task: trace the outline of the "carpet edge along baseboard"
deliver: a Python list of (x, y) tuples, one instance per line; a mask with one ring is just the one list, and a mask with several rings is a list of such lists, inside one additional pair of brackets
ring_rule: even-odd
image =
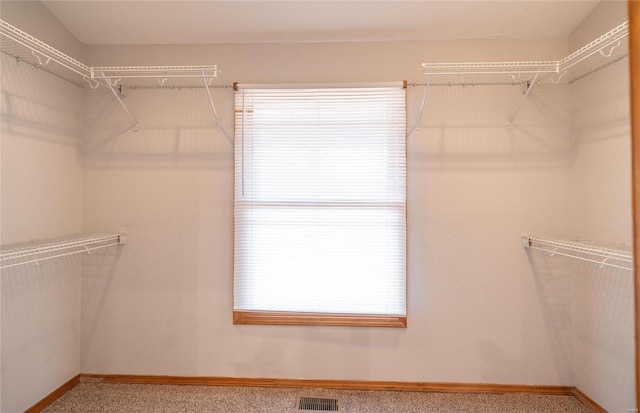
[(573, 396), (585, 405), (591, 408), (598, 413), (609, 413), (580, 390), (572, 386), (544, 385), (527, 385), (480, 383), (417, 382), (316, 379), (243, 378), (203, 376), (132, 375), (124, 374), (91, 374), (83, 373), (74, 377), (28, 409), (24, 413), (37, 413), (41, 411), (79, 383), (106, 383), (139, 384), (184, 385), (253, 387), (323, 388), (347, 390), (373, 390), (458, 393), (509, 393), (569, 396)]

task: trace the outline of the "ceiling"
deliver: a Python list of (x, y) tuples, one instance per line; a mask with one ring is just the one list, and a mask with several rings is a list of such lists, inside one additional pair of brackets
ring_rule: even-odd
[(567, 37), (595, 7), (599, 0), (523, 0), (497, 1), (475, 0), (466, 1), (442, 0), (404, 1), (398, 0), (376, 1), (338, 1), (334, 0), (314, 1), (212, 1), (54, 1), (44, 0), (43, 4), (85, 45), (111, 44), (116, 45), (293, 42), (391, 41), (398, 40), (489, 39), (501, 38), (517, 39)]

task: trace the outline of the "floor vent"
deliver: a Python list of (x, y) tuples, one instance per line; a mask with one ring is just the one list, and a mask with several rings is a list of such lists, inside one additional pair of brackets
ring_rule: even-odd
[(299, 404), (299, 410), (314, 411), (338, 411), (338, 400), (336, 399), (317, 398), (307, 397), (300, 397)]

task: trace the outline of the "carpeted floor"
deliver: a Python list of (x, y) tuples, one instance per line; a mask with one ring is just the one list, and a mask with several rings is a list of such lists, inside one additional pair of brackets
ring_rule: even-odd
[(555, 396), (508, 394), (481, 394), (369, 391), (321, 389), (297, 389), (200, 386), (87, 383), (80, 383), (48, 407), (42, 412), (82, 412), (97, 413), (102, 412), (117, 413), (121, 412), (188, 413), (206, 412), (211, 413), (269, 413), (273, 412), (292, 413), (302, 413), (311, 411), (298, 409), (299, 397), (337, 398), (340, 413), (409, 413), (426, 412), (449, 413), (480, 412), (499, 413), (593, 413), (572, 396)]

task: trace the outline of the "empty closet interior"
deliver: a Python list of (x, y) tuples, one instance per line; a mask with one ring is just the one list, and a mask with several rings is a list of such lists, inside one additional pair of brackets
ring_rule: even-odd
[[(223, 43), (209, 38), (197, 44), (82, 44), (56, 15), (62, 2), (1, 2), (1, 122), (1, 407), (2, 412), (23, 412), (78, 375), (123, 375), (495, 384), (574, 389), (605, 411), (626, 412), (636, 408), (628, 46), (626, 1), (573, 2), (585, 17), (559, 37), (360, 41)], [(277, 84), (359, 83), (407, 80), (407, 328), (233, 325), (234, 82)], [(513, 2), (527, 11), (530, 2)]]

